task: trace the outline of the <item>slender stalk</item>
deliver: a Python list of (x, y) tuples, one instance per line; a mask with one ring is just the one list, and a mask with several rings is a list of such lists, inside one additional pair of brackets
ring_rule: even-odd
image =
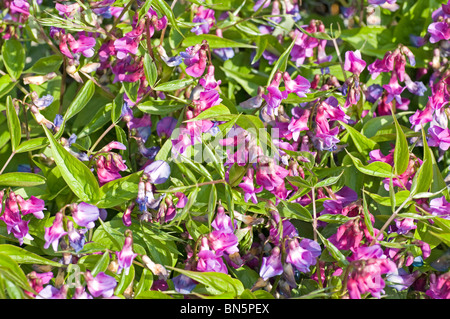
[(315, 195), (315, 189), (313, 186), (312, 191), (312, 195), (313, 213), (313, 229), (314, 241), (318, 242), (317, 241), (317, 214), (316, 210)]
[(336, 39), (333, 38), (332, 41), (334, 45), (337, 55), (339, 61), (344, 77), (345, 81), (347, 81), (347, 77), (346, 72), (344, 68), (344, 64), (342, 60), (340, 52), (337, 44)]
[(2, 174), (5, 169), (16, 153), (14, 152), (13, 151), (9, 157), (0, 171), (0, 175)]
[[(409, 196), (398, 208), (389, 218), (381, 228), (379, 232), (379, 234), (382, 234), (392, 221), (396, 218), (398, 214), (403, 208), (411, 199)], [(375, 236), (371, 243), (371, 245), (374, 245), (376, 243), (377, 239)]]
[(88, 156), (92, 154), (95, 149), (100, 142), (106, 135), (110, 130), (116, 126), (116, 123), (112, 123), (102, 134), (96, 141), (93, 146), (89, 149), (87, 156), (88, 154)]

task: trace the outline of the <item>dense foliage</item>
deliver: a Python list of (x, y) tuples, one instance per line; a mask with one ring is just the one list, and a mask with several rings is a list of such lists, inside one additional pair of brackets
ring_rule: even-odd
[(81, 298), (230, 298), (253, 299), (282, 298), (377, 298), (450, 299), (450, 195), (446, 184), (450, 159), (449, 98), (450, 4), (443, 0), (364, 0), (360, 1), (242, 0), (55, 0), (3, 0), (0, 5), (0, 298), (76, 299)]

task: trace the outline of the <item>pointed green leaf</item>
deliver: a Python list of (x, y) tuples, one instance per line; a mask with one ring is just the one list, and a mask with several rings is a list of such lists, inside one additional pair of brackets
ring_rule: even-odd
[(4, 245), (0, 245), (0, 254), (5, 254), (7, 255), (18, 264), (32, 264), (47, 265), (57, 267), (63, 267), (63, 265), (59, 263), (45, 258), (41, 256), (19, 247), (7, 244), (2, 244)]
[(25, 64), (25, 50), (22, 45), (18, 40), (12, 39), (7, 39), (3, 44), (2, 49), (2, 53), (3, 61), (7, 71), (13, 79), (18, 80), (24, 68)]
[(273, 67), (271, 73), (267, 82), (267, 85), (271, 85), (270, 84), (274, 76), (277, 71), (283, 72), (286, 70), (289, 59), (289, 56), (292, 49), (295, 43), (296, 37), (289, 46), (281, 55)]
[(412, 182), (411, 189), (411, 196), (418, 194), (416, 193), (428, 192), (432, 182), (433, 178), (433, 155), (431, 149), (430, 149), (426, 140), (426, 136), (425, 132), (422, 127), (423, 152), (423, 161), (418, 171), (415, 175)]
[(61, 175), (71, 189), (79, 199), (88, 203), (95, 203), (99, 197), (99, 186), (96, 178), (89, 168), (79, 160), (72, 155), (59, 143), (56, 140), (50, 131), (43, 125), (44, 130), (50, 143), (52, 154), (56, 164), (60, 169)]
[(179, 79), (160, 84), (155, 87), (154, 88), (155, 91), (169, 92), (174, 91), (185, 88), (191, 84), (192, 82), (193, 84), (193, 79)]
[(17, 147), (16, 152), (17, 153), (22, 153), (37, 150), (47, 146), (48, 142), (47, 138), (43, 137), (37, 137), (23, 142)]
[(82, 87), (78, 93), (73, 101), (72, 101), (63, 117), (64, 121), (68, 121), (70, 119), (82, 110), (87, 104), (90, 100), (94, 94), (95, 90), (95, 85), (93, 81), (89, 80), (82, 86)]
[(352, 127), (344, 123), (339, 121), (340, 124), (345, 127), (346, 131), (347, 132), (348, 132), (352, 139), (357, 149), (361, 154), (366, 155), (371, 151), (379, 148), (378, 144), (372, 140), (362, 134), (358, 131)]
[(158, 73), (157, 75), (157, 70), (156, 65), (149, 54), (145, 52), (144, 59), (144, 68), (145, 76), (147, 80), (150, 87), (153, 87), (157, 79)]
[(410, 155), (409, 154), (408, 143), (406, 137), (395, 116), (392, 117), (394, 121), (396, 130), (396, 141), (394, 155), (394, 171), (396, 175), (400, 175), (404, 173), (408, 167), (409, 163), (409, 159)]
[(379, 161), (373, 162), (365, 166), (362, 164), (361, 160), (355, 157), (349, 153), (346, 154), (351, 158), (351, 159), (356, 168), (361, 172), (367, 175), (379, 177), (388, 178), (392, 176), (392, 168), (389, 164), (382, 162)]
[(11, 96), (8, 96), (6, 102), (6, 113), (8, 129), (9, 129), (13, 152), (15, 152), (20, 143), (21, 139), (21, 128), (20, 121), (13, 104)]
[(36, 174), (24, 172), (13, 172), (9, 173), (4, 173), (0, 175), (0, 186), (19, 187), (30, 187), (37, 186), (45, 184), (46, 179), (44, 176)]

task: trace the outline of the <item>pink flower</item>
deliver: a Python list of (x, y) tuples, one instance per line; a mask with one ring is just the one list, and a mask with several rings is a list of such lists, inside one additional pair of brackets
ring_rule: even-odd
[(127, 275), (134, 259), (137, 255), (137, 254), (133, 252), (133, 239), (131, 235), (125, 238), (125, 241), (122, 249), (120, 252), (116, 252), (117, 259), (119, 267), (117, 273), (119, 274), (124, 270), (125, 275)]
[(58, 248), (59, 241), (62, 237), (66, 235), (68, 233), (64, 230), (63, 223), (63, 214), (59, 212), (57, 213), (56, 213), (54, 221), (52, 226), (47, 228), (45, 228), (45, 233), (44, 238), (45, 240), (44, 249), (48, 249), (51, 244), (52, 246), (54, 251), (56, 252)]
[(295, 238), (288, 241), (288, 250), (286, 258), (286, 262), (290, 263), (295, 266), (297, 270), (304, 273), (307, 273), (311, 270), (308, 268), (316, 263), (316, 258), (321, 255), (321, 250), (320, 245), (316, 242), (312, 240), (304, 238), (299, 244), (298, 240)]
[(90, 293), (93, 297), (98, 297), (102, 296), (105, 298), (109, 298), (113, 296), (114, 290), (117, 285), (116, 281), (112, 276), (107, 275), (103, 272), (98, 273), (95, 278), (94, 278), (89, 270), (87, 270), (84, 275), (86, 280), (88, 289)]
[(438, 147), (444, 151), (447, 151), (450, 147), (450, 130), (447, 128), (442, 128), (438, 126), (434, 125), (436, 126), (431, 126), (428, 130), (430, 137), (428, 141), (429, 146), (431, 146)]
[(366, 65), (366, 62), (361, 58), (361, 54), (359, 50), (355, 50), (357, 51), (347, 51), (345, 54), (345, 58), (344, 69), (354, 74), (359, 75), (364, 69)]
[(243, 189), (244, 193), (244, 199), (247, 203), (250, 198), (254, 204), (257, 204), (258, 202), (256, 197), (256, 193), (260, 193), (263, 189), (263, 187), (255, 188), (253, 180), (254, 172), (253, 168), (249, 168), (247, 172), (246, 176), (244, 176), (242, 181), (238, 186)]
[(444, 22), (435, 22), (430, 24), (428, 28), (428, 32), (431, 34), (430, 38), (430, 42), (432, 43), (436, 43), (442, 40), (449, 40), (450, 38), (450, 27), (448, 23), (443, 21)]
[(285, 85), (286, 91), (289, 93), (295, 93), (300, 97), (306, 97), (306, 94), (309, 90), (311, 86), (310, 82), (305, 78), (299, 75), (297, 76), (295, 80), (292, 80), (289, 74), (290, 73), (284, 72), (283, 75), (283, 80)]
[(450, 272), (448, 272), (437, 276), (436, 274), (432, 273), (430, 276), (430, 286), (428, 290), (426, 291), (426, 295), (433, 299), (450, 299)]

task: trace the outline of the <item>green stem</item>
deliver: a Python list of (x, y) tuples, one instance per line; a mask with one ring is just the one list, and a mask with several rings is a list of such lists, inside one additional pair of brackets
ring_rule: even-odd
[(16, 153), (14, 152), (13, 151), (9, 157), (0, 171), (0, 175), (2, 174), (5, 169)]

